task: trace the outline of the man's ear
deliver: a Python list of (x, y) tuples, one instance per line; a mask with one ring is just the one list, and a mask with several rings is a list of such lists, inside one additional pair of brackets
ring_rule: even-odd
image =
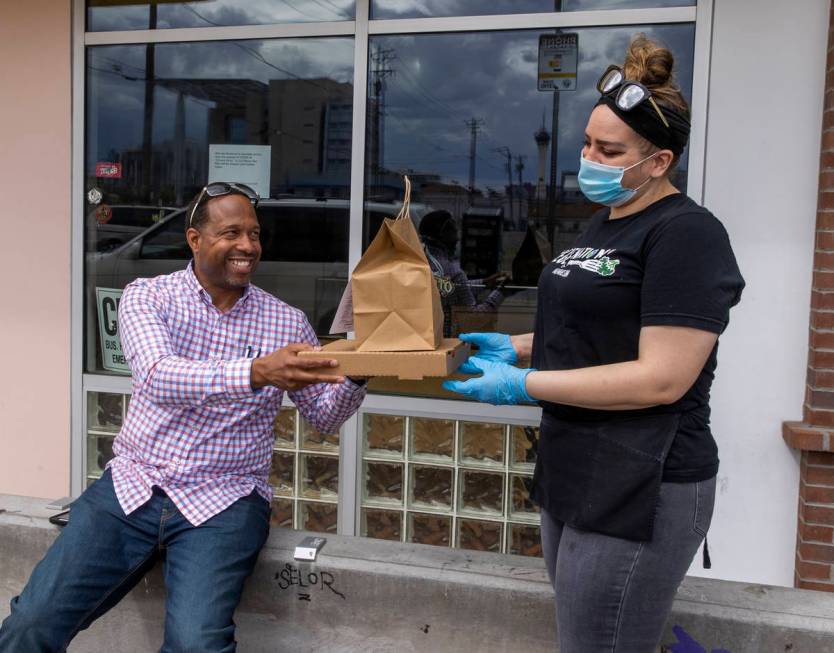
[(198, 229), (192, 227), (186, 230), (186, 239), (189, 246), (192, 251), (192, 253), (196, 255), (199, 249), (199, 245), (200, 233)]

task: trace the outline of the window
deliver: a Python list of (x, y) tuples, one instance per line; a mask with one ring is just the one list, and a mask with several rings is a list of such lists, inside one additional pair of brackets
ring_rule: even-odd
[[(458, 243), (449, 256), (465, 271), (474, 303), (445, 301), (447, 335), (473, 330), (531, 331), (537, 298), (536, 283), (543, 265), (571, 243), (596, 209), (581, 196), (576, 179), (584, 125), (597, 97), (593, 87), (602, 69), (621, 58), (630, 36), (641, 31), (669, 46), (675, 54), (679, 86), (691, 96), (695, 64), (695, 0), (367, 0), (371, 18), (358, 18), (355, 0), (144, 2), (87, 0), (86, 100), (75, 119), (84, 123), (85, 159), (76, 171), (85, 204), (75, 217), (83, 236), (84, 281), (73, 281), (84, 298), (83, 364), (72, 372), (83, 380), (76, 400), (83, 416), (74, 436), (83, 441), (81, 461), (73, 471), (73, 492), (101, 474), (130, 403), (129, 369), (112, 351), (116, 304), (123, 287), (133, 279), (181, 270), (192, 257), (184, 236), (185, 204), (219, 171), (243, 156), (257, 171), (263, 256), (253, 283), (304, 311), (320, 338), (327, 335), (354, 261), (369, 244), (385, 218), (396, 216), (402, 204), (404, 173), (413, 179), (411, 215), (418, 230), (425, 216), (441, 208), (451, 213)], [(272, 521), (274, 525), (522, 555), (541, 556), (537, 510), (528, 497), (536, 451), (538, 411), (532, 407), (489, 408), (441, 390), (439, 379), (408, 383), (376, 378), (363, 408), (336, 434), (318, 434), (288, 402), (274, 423), (275, 442), (270, 478), (275, 490)], [(560, 29), (578, 36), (577, 90), (538, 92), (538, 44), (548, 20), (574, 17), (580, 25)], [(167, 43), (163, 29), (212, 27), (209, 39)], [(147, 43), (127, 43), (119, 30), (146, 30)], [(683, 153), (676, 184), (686, 190), (690, 154)], [(485, 14), (515, 16), (512, 30), (497, 27)], [(354, 143), (354, 116), (365, 113), (365, 138)], [(628, 9), (659, 9), (655, 24), (633, 25), (647, 14)], [(397, 18), (438, 18), (422, 27), (411, 21), (401, 30)], [(617, 11), (619, 26), (600, 26), (611, 8)], [(367, 60), (355, 62), (354, 32), (360, 52), (368, 51)], [(367, 79), (355, 105), (354, 79)], [(364, 152), (364, 176), (351, 174)], [(458, 21), (443, 18), (469, 16), (464, 33)]]
[[(303, 263), (342, 263), (346, 268), (347, 258), (349, 208), (346, 200), (312, 200), (306, 201), (292, 200), (285, 203), (269, 204), (260, 207), (258, 211), (262, 227), (262, 261), (298, 262)], [(343, 276), (347, 279), (347, 272), (345, 268)]]
[[(622, 57), (631, 36), (639, 30), (668, 45), (675, 55), (678, 81), (687, 97), (691, 93), (694, 37), (692, 24), (639, 27), (571, 29), (578, 41), (577, 90), (553, 93), (537, 90), (539, 37), (553, 31), (501, 31), (469, 33), (375, 36), (370, 39), (365, 188), (366, 201), (395, 203), (402, 200), (404, 174), (410, 175), (415, 216), (427, 250), (439, 263), (435, 276), (450, 275), (457, 264), (469, 279), (443, 296), (446, 337), (467, 331), (498, 331), (517, 334), (532, 331), (539, 274), (547, 262), (572, 243), (599, 207), (585, 200), (576, 183), (585, 123), (598, 97), (595, 87), (598, 76), (611, 61)], [(455, 238), (448, 243), (422, 218), (435, 210), (449, 211)], [(685, 191), (688, 159), (685, 151), (677, 173), (677, 186)], [(376, 232), (378, 224), (370, 213), (365, 220), (365, 247)]]
[(693, 6), (696, 0), (494, 0), (487, 2), (480, 0), (461, 0), (453, 3), (445, 0), (371, 0), (371, 18), (384, 19), (424, 17), (488, 15), (521, 14), (560, 11), (583, 11), (599, 9), (630, 9)]
[(176, 209), (174, 207), (162, 206), (115, 205), (91, 208), (87, 216), (88, 233), (85, 240), (87, 251), (108, 252), (117, 248), (149, 228), (158, 223)]
[[(241, 181), (256, 185), (262, 199), (259, 213), (264, 223), (264, 259), (253, 282), (306, 312), (313, 326), (330, 329), (326, 318), (334, 313), (347, 279), (353, 88), (353, 40), (348, 38), (314, 38), (99, 46), (87, 48), (87, 73), (85, 193), (85, 251), (99, 254), (87, 257), (86, 372), (127, 374), (126, 365), (110, 364), (102, 343), (96, 296), (117, 292), (133, 279), (172, 272), (183, 268), (192, 256), (184, 238), (184, 207), (209, 179)], [(234, 167), (243, 156), (248, 167)], [(253, 179), (238, 177), (251, 172)]]
[(176, 215), (172, 216), (156, 229), (150, 231), (139, 242), (139, 258), (150, 260), (171, 260), (186, 261), (191, 258), (191, 253), (185, 238), (185, 211), (181, 210)]
[(126, 3), (122, 0), (88, 0), (87, 21), (89, 31), (103, 31), (255, 25), (275, 23), (286, 23), (354, 20), (355, 13), (355, 0), (279, 0), (272, 2), (253, 3), (246, 0), (201, 0), (194, 2), (161, 3), (157, 2), (136, 2)]

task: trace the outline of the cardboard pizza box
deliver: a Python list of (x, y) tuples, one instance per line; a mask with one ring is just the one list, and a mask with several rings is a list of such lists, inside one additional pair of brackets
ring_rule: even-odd
[(387, 377), (395, 377), (406, 380), (417, 380), (427, 377), (441, 377), (450, 376), (470, 355), (470, 346), (455, 338), (444, 338), (437, 349), (428, 351), (400, 351), (392, 352), (358, 351), (358, 341), (341, 339), (327, 344), (319, 351), (299, 351), (299, 356), (313, 358), (329, 358), (339, 361), (338, 367), (327, 369), (331, 373), (348, 376)]

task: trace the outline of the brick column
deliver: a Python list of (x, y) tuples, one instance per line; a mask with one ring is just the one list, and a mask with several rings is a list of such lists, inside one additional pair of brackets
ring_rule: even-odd
[(807, 380), (802, 422), (784, 422), (783, 437), (788, 445), (801, 451), (801, 467), (795, 572), (795, 587), (834, 592), (834, 6), (830, 14), (820, 161), (819, 187), (811, 304)]

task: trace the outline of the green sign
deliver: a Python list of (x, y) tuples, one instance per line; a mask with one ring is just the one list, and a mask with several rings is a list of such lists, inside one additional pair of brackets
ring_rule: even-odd
[(102, 365), (105, 370), (122, 373), (130, 374), (130, 370), (123, 353), (118, 331), (118, 306), (123, 293), (122, 289), (96, 288), (96, 299), (101, 347)]

